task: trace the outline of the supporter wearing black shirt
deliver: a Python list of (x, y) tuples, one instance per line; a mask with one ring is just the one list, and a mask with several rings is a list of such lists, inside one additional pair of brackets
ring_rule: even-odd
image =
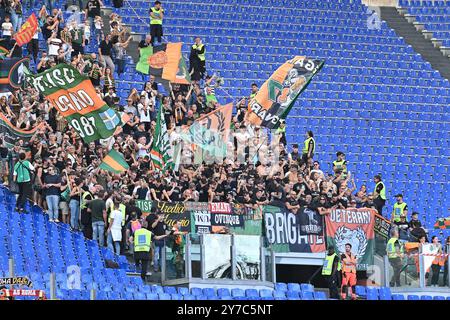
[[(169, 230), (169, 228), (164, 221), (164, 214), (159, 214), (157, 215), (153, 213), (146, 218), (148, 224), (148, 228), (155, 236), (159, 236), (167, 234)], [(161, 268), (162, 249), (164, 246), (164, 240), (155, 240), (151, 242), (154, 244), (154, 271), (158, 273), (158, 268)]]
[(196, 189), (199, 193), (199, 202), (208, 202), (208, 182), (206, 178), (207, 177), (202, 177), (202, 178), (199, 182), (196, 187)]
[(298, 194), (303, 190), (302, 196), (303, 195), (311, 194), (311, 190), (309, 188), (307, 184), (304, 180), (303, 175), (299, 174), (298, 177), (298, 182), (293, 186), (293, 190)]
[(290, 192), (286, 197), (285, 205), (287, 209), (291, 212), (295, 214), (297, 214), (299, 209), (300, 209), (300, 206), (295, 192)]
[(263, 205), (268, 204), (269, 201), (268, 200), (266, 196), (264, 191), (260, 189), (258, 189), (255, 194), (253, 198), (253, 202), (259, 205)]
[[(97, 0), (89, 0), (87, 3), (85, 8), (86, 12), (86, 16), (89, 18), (94, 18), (97, 16), (101, 16), (101, 3)], [(91, 32), (93, 31), (92, 29)]]

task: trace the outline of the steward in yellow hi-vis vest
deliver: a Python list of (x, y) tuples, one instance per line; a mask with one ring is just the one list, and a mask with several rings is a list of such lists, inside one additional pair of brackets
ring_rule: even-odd
[(334, 247), (329, 247), (327, 254), (324, 260), (322, 271), (322, 275), (327, 278), (330, 295), (330, 298), (335, 299), (339, 299), (339, 290), (341, 279), (341, 267), (342, 269), (341, 262), (339, 256), (335, 252)]
[(314, 157), (315, 147), (316, 146), (315, 141), (313, 137), (314, 136), (312, 131), (308, 131), (306, 134), (306, 139), (304, 142), (304, 146), (302, 150), (302, 159), (304, 163), (307, 163), (309, 158), (313, 159), (312, 158)]
[(144, 218), (141, 222), (141, 228), (136, 230), (133, 235), (134, 249), (134, 257), (135, 263), (137, 268), (140, 268), (141, 272), (141, 277), (144, 282), (147, 274), (147, 270), (150, 259), (150, 254), (151, 242), (154, 240), (160, 240), (165, 238), (169, 235), (154, 236), (148, 229), (148, 223)]
[(395, 197), (397, 198), (397, 202), (394, 204), (393, 209), (391, 220), (391, 221), (395, 222), (399, 222), (400, 221), (400, 217), (403, 215), (407, 216), (408, 211), (408, 207), (406, 203), (403, 200), (403, 195), (401, 194), (397, 194)]
[(150, 26), (151, 42), (152, 46), (154, 45), (156, 38), (158, 42), (160, 45), (162, 41), (163, 31), (162, 25), (163, 23), (164, 13), (164, 9), (162, 9), (162, 6), (160, 1), (155, 1), (154, 5), (155, 6), (150, 9)]

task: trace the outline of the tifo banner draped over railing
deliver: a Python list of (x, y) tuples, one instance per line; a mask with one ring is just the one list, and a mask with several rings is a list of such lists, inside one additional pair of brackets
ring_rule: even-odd
[(265, 225), (265, 233), (268, 243), (272, 245), (275, 252), (286, 252), (311, 253), (324, 252), (326, 248), (323, 230), (323, 217), (317, 211), (310, 209), (302, 209), (299, 213), (295, 214), (284, 208), (272, 206), (264, 206), (263, 210)]
[(316, 209), (303, 207), (295, 214), (283, 207), (266, 205), (253, 208), (240, 204), (218, 203), (183, 202), (169, 202), (138, 200), (135, 202), (144, 215), (163, 213), (167, 224), (172, 227), (177, 221), (181, 221), (182, 231), (198, 234), (221, 233), (228, 233), (244, 235), (264, 235), (274, 251), (280, 253), (321, 253), (326, 251), (327, 246), (334, 246), (338, 254), (345, 252), (345, 244), (349, 242), (352, 246), (352, 252), (358, 257), (358, 270), (366, 270), (369, 265), (373, 264), (375, 226), (378, 222), (379, 234), (388, 234), (390, 224), (384, 225), (385, 219), (377, 216), (375, 209), (333, 209), (323, 216)]
[(193, 233), (228, 233), (254, 235), (262, 235), (262, 217), (259, 212), (263, 209), (252, 209), (238, 204), (220, 203), (182, 202), (169, 202), (142, 200), (137, 200), (136, 205), (140, 208), (144, 215), (148, 215), (152, 212), (156, 214), (163, 213), (165, 216), (164, 222), (171, 227), (178, 221), (180, 221), (182, 230)]
[(334, 246), (336, 253), (341, 254), (345, 252), (345, 246), (348, 242), (352, 247), (352, 252), (357, 258), (357, 270), (367, 270), (368, 266), (373, 264), (374, 248), (374, 238), (375, 234), (374, 230), (376, 210), (367, 208), (359, 209), (335, 209), (325, 216), (327, 243), (328, 246)]

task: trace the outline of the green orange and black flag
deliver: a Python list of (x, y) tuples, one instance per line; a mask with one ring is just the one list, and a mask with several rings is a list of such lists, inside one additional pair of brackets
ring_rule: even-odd
[(14, 35), (14, 39), (15, 39), (18, 46), (21, 46), (30, 42), (36, 31), (38, 27), (38, 21), (34, 13), (31, 14), (31, 15), (25, 22), (21, 27), (19, 31)]
[(0, 61), (0, 92), (10, 92), (21, 87), (24, 82), (26, 78), (26, 71), (29, 66), (29, 58), (5, 58)]
[(6, 147), (9, 149), (13, 148), (15, 144), (19, 139), (23, 140), (25, 146), (27, 144), (38, 128), (40, 126), (37, 126), (30, 130), (23, 130), (18, 128), (10, 122), (6, 116), (2, 113), (0, 113), (0, 135), (2, 138)]
[(329, 214), (325, 214), (326, 236), (327, 247), (333, 246), (337, 255), (343, 254), (347, 243), (351, 244), (351, 250), (357, 259), (357, 270), (366, 270), (371, 265), (373, 265), (375, 244), (375, 226), (376, 210), (367, 208), (349, 208), (347, 209), (332, 209)]
[(150, 46), (140, 49), (140, 59), (136, 66), (136, 70), (144, 74), (150, 74), (158, 78), (172, 82), (176, 82), (181, 56), (182, 58), (181, 51), (182, 43), (167, 43), (154, 47)]
[(129, 169), (129, 165), (128, 164), (125, 160), (124, 156), (120, 153), (114, 150), (111, 150), (103, 159), (102, 163), (100, 164), (99, 168), (115, 173), (120, 173), (125, 171)]
[(448, 218), (440, 218), (436, 221), (434, 225), (434, 229), (450, 229), (450, 217), (446, 217)]
[(262, 85), (257, 94), (249, 103), (246, 121), (253, 125), (266, 127), (272, 129), (278, 129), (281, 120), (286, 118), (300, 94), (305, 90), (312, 79), (321, 69), (324, 64), (323, 60), (307, 58), (303, 56), (297, 56), (292, 59), (287, 61), (277, 69), (267, 81)]
[(188, 85), (191, 84), (191, 77), (184, 58), (181, 54), (181, 57), (179, 63), (175, 81), (172, 81), (175, 83)]
[(86, 143), (100, 139), (107, 139), (115, 133), (117, 127), (121, 125), (120, 115), (113, 109), (108, 106), (97, 94), (89, 78), (70, 65), (66, 64), (58, 64), (57, 66), (36, 75), (26, 75), (29, 85), (33, 87), (49, 101), (77, 132)]

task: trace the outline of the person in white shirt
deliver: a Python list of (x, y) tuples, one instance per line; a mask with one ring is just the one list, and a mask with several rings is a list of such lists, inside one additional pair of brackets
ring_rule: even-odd
[(137, 156), (136, 157), (137, 159), (142, 158), (149, 155), (149, 150), (152, 144), (152, 142), (151, 140), (149, 144), (145, 144), (146, 142), (146, 138), (147, 137), (143, 136), (139, 138), (137, 146), (138, 148)]
[(152, 100), (148, 99), (146, 100), (145, 96), (141, 96), (140, 101), (137, 106), (140, 120), (140, 122), (145, 124), (145, 130), (149, 130), (151, 126), (151, 120), (152, 122), (151, 116), (153, 111), (154, 113), (154, 108), (152, 103), (150, 101)]
[(109, 225), (107, 232), (107, 240), (108, 248), (120, 256), (120, 245), (122, 238), (122, 224), (123, 216), (120, 210), (120, 204), (123, 200), (117, 196), (114, 200), (114, 205), (110, 214), (110, 218)]
[(8, 16), (6, 16), (4, 21), (1, 26), (2, 28), (2, 33), (3, 37), (7, 39), (9, 41), (12, 36), (13, 29), (13, 25), (10, 21), (10, 17)]
[(51, 57), (57, 57), (58, 55), (58, 50), (61, 48), (62, 44), (62, 40), (58, 38), (57, 39), (57, 34), (56, 30), (54, 31), (53, 31), (51, 36), (48, 40), (48, 55)]

